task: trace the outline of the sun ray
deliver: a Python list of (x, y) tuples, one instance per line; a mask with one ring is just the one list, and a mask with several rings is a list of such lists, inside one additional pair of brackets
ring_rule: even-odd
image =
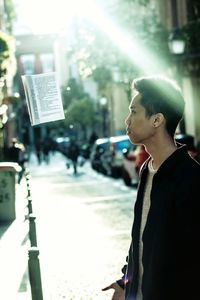
[(93, 10), (86, 15), (94, 22), (94, 23), (98, 25), (101, 30), (113, 41), (113, 43), (125, 53), (126, 53), (133, 63), (142, 70), (144, 74), (148, 75), (149, 74), (162, 74), (166, 73), (167, 66), (163, 59), (157, 56), (144, 46), (142, 41), (136, 38), (134, 32), (132, 36), (130, 36), (122, 30), (112, 21), (110, 17), (107, 17), (105, 13), (101, 12), (98, 8), (93, 7)]

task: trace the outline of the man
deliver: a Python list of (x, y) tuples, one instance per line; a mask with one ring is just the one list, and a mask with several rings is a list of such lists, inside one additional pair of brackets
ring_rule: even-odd
[(200, 198), (199, 192), (200, 178), (200, 165), (188, 154), (186, 146), (177, 144), (174, 139), (175, 132), (184, 112), (184, 99), (178, 86), (170, 80), (162, 77), (145, 77), (133, 80), (134, 95), (130, 105), (130, 112), (126, 120), (127, 133), (132, 143), (144, 145), (146, 150), (150, 155), (141, 168), (137, 197), (134, 210), (134, 220), (132, 230), (132, 239), (127, 259), (127, 263), (122, 270), (124, 274), (121, 279), (102, 290), (114, 289), (112, 300), (195, 300), (200, 299), (199, 283), (200, 275)]

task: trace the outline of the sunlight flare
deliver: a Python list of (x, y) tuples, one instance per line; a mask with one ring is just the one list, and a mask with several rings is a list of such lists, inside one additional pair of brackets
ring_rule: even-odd
[(134, 31), (132, 36), (127, 35), (127, 33), (122, 30), (109, 18), (99, 10), (97, 8), (93, 7), (93, 10), (90, 14), (88, 11), (88, 17), (104, 31), (117, 47), (121, 49), (125, 53), (126, 53), (133, 63), (142, 70), (144, 74), (148, 75), (151, 74), (155, 74), (164, 75), (167, 67), (163, 60), (155, 55), (151, 52), (143, 45), (142, 41), (138, 39), (134, 36)]

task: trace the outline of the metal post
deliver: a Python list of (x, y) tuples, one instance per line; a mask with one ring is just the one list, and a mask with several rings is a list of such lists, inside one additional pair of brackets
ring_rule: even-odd
[(43, 300), (42, 284), (41, 280), (40, 265), (38, 255), (39, 257), (39, 251), (37, 247), (31, 247), (28, 252), (29, 257), (28, 264), (29, 274), (30, 284), (31, 288), (32, 300)]
[(34, 247), (34, 246), (37, 247), (37, 243), (36, 228), (35, 219), (37, 218), (32, 214), (30, 214), (29, 217), (29, 235), (31, 246)]
[(27, 197), (30, 197), (31, 195), (30, 191), (30, 187), (28, 185), (27, 188)]
[(32, 204), (32, 199), (29, 197), (27, 197), (28, 201), (28, 206), (27, 204), (28, 210), (29, 215), (33, 213)]
[(27, 197), (30, 197), (31, 196), (30, 187), (30, 176), (26, 176), (27, 192)]

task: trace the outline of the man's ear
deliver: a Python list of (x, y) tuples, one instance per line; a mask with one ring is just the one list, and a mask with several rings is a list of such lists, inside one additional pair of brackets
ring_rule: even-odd
[(164, 119), (165, 119), (163, 114), (162, 113), (158, 113), (154, 115), (154, 119), (153, 124), (154, 127), (158, 127), (163, 123)]

